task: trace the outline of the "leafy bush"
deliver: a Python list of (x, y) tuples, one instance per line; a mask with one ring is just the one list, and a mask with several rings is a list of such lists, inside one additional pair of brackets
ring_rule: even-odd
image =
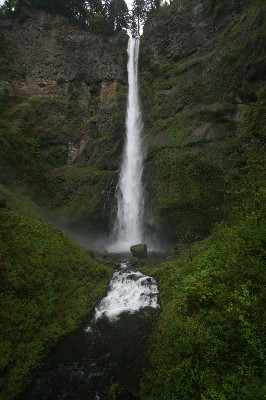
[(91, 311), (93, 306), (102, 295), (110, 274), (106, 267), (93, 259), (56, 229), (40, 221), (31, 220), (20, 214), (4, 209), (0, 209), (0, 314), (1, 322), (0, 345), (0, 388), (3, 398), (7, 400), (12, 398), (19, 393), (24, 385), (30, 370), (39, 362), (41, 357), (50, 346), (61, 336), (76, 327), (81, 317)]
[(224, 399), (228, 400), (256, 398), (262, 400), (266, 394), (264, 378), (265, 348), (265, 272), (265, 252), (262, 247), (265, 243), (266, 225), (259, 214), (250, 216), (234, 227), (221, 226), (217, 227), (211, 238), (195, 245), (183, 252), (178, 260), (167, 262), (155, 275), (160, 279), (160, 288), (163, 310), (154, 335), (152, 357), (153, 369), (144, 382), (144, 398), (153, 399), (192, 400), (203, 399)]
[(197, 400), (246, 400), (253, 399), (264, 400), (266, 393), (265, 368), (266, 313), (264, 304), (266, 299), (265, 282), (266, 193), (265, 148), (264, 134), (265, 130), (265, 87), (258, 92), (258, 102), (247, 107), (239, 128), (235, 144), (236, 151), (232, 160), (232, 167), (227, 177), (228, 182), (227, 191), (228, 210), (230, 223), (216, 226), (211, 236), (203, 241), (187, 246), (179, 247), (179, 258), (170, 260), (152, 272), (159, 279), (162, 312), (154, 334), (151, 358), (153, 368), (146, 376), (143, 383), (143, 395), (145, 399)]

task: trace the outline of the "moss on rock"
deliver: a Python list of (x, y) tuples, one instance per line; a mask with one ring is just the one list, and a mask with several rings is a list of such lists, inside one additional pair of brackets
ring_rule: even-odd
[(104, 212), (104, 201), (108, 200), (103, 198), (103, 193), (107, 190), (109, 179), (109, 173), (92, 166), (67, 165), (59, 168), (55, 168), (51, 170), (47, 178), (46, 187), (44, 191), (43, 203), (60, 218), (61, 222), (69, 226), (75, 226), (86, 227), (86, 230), (106, 228), (108, 221)]
[(162, 8), (148, 19), (141, 42), (140, 66), (141, 70), (141, 93), (144, 111), (147, 151), (144, 173), (149, 199), (146, 212), (161, 228), (163, 232), (174, 240), (182, 240), (189, 236), (193, 238), (206, 236), (214, 223), (227, 216), (228, 202), (228, 180), (229, 172), (238, 152), (239, 142), (236, 138), (238, 129), (243, 113), (248, 113), (249, 105), (257, 101), (257, 90), (261, 85), (265, 77), (265, 2), (244, 0), (239, 2), (213, 1), (192, 2), (177, 0)]

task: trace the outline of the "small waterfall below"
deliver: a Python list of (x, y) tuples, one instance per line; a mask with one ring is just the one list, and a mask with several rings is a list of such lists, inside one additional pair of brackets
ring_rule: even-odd
[(147, 367), (149, 339), (152, 332), (153, 322), (158, 314), (160, 307), (158, 303), (158, 290), (156, 282), (153, 278), (131, 269), (130, 265), (126, 260), (114, 273), (107, 293), (95, 309), (94, 316), (89, 315), (81, 327), (66, 335), (56, 344), (43, 362), (41, 367), (33, 372), (32, 382), (17, 400), (106, 400), (114, 398), (111, 394), (112, 386), (117, 385), (122, 393), (117, 399), (130, 400), (138, 400), (135, 394), (139, 387), (143, 370)]
[[(159, 308), (158, 299), (158, 290), (156, 281), (153, 277), (147, 276), (138, 271), (121, 269), (114, 273), (110, 283), (110, 288), (108, 293), (95, 310), (95, 320), (97, 320), (103, 316), (106, 316), (111, 321), (115, 321), (119, 318), (121, 314), (126, 312), (131, 313), (137, 312), (146, 307), (155, 308)], [(125, 263), (123, 268), (127, 268)]]
[(117, 214), (112, 237), (113, 243), (109, 246), (108, 251), (113, 252), (128, 252), (131, 245), (142, 243), (143, 239), (143, 216), (144, 200), (142, 183), (143, 161), (142, 139), (141, 137), (143, 126), (139, 99), (138, 78), (139, 39), (130, 38), (128, 44), (128, 84), (129, 82), (126, 124), (126, 138), (117, 193)]

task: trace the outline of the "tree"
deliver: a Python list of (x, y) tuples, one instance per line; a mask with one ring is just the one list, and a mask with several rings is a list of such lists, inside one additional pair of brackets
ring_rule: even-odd
[(160, 0), (134, 0), (131, 15), (131, 31), (133, 36), (139, 36), (141, 27), (145, 22), (147, 18), (150, 13), (156, 10), (160, 7)]
[(129, 14), (127, 5), (125, 1), (123, 0), (111, 0), (108, 9), (108, 19), (112, 27), (113, 32), (116, 33), (120, 31), (124, 28), (125, 29), (127, 29), (129, 25)]
[(137, 36), (139, 35), (141, 26), (144, 22), (145, 21), (147, 12), (145, 0), (134, 0), (132, 9), (132, 13), (131, 18), (132, 18), (131, 23), (131, 28), (132, 34), (133, 36)]
[(85, 5), (86, 9), (90, 16), (95, 16), (93, 15), (100, 14), (105, 15), (104, 8), (104, 3), (100, 0), (87, 0), (86, 2), (85, 0)]
[(17, 0), (6, 0), (2, 6), (0, 8), (0, 16), (6, 17), (7, 18), (13, 16), (15, 11), (16, 1)]

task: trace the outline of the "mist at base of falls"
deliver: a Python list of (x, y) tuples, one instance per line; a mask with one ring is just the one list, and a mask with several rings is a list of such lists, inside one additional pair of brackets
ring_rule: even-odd
[[(118, 254), (126, 254), (130, 255), (130, 247), (128, 243), (121, 243), (121, 247), (118, 242), (113, 246), (112, 238), (110, 240), (110, 235), (107, 231), (106, 233), (89, 230), (85, 230), (83, 225), (79, 228), (77, 225), (74, 229), (69, 227), (59, 226), (57, 225), (62, 232), (63, 232), (80, 246), (87, 250), (98, 252), (104, 255), (105, 254), (115, 255)], [(163, 240), (161, 236), (153, 232), (144, 235), (148, 250), (148, 255), (153, 252), (158, 253), (164, 253), (168, 251), (175, 243), (168, 240)]]

